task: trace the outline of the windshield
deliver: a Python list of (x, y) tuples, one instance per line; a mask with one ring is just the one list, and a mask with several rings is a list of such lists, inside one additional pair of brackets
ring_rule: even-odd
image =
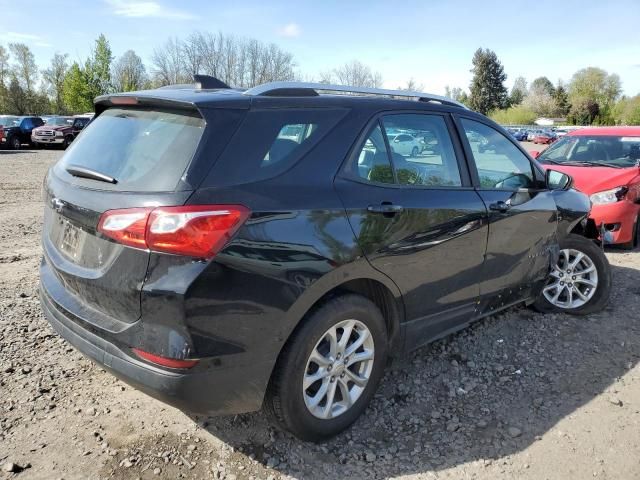
[(56, 171), (65, 178), (67, 167), (79, 167), (89, 169), (117, 180), (117, 184), (113, 186), (100, 185), (101, 187), (118, 190), (143, 191), (172, 191), (177, 185), (180, 178), (194, 155), (205, 127), (205, 122), (196, 112), (146, 109), (112, 108), (105, 111), (86, 127), (78, 138), (73, 143), (56, 167)]
[(628, 167), (636, 165), (640, 159), (640, 137), (600, 136), (564, 136), (540, 155), (537, 160), (542, 163), (560, 164), (599, 165), (618, 167)]
[(0, 117), (0, 126), (7, 127), (13, 126), (17, 126), (19, 124), (19, 120), (18, 117)]
[(60, 126), (69, 125), (72, 123), (72, 119), (71, 119), (67, 117), (55, 117), (47, 119), (46, 124), (46, 125), (53, 126)]

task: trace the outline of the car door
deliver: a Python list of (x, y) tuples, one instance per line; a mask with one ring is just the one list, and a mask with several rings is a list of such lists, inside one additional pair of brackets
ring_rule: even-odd
[[(478, 284), (482, 270), (487, 238), (487, 213), (484, 203), (472, 186), (459, 143), (450, 136), (451, 119), (448, 115), (417, 113), (381, 115), (365, 132), (343, 170), (336, 178), (335, 187), (343, 203), (361, 250), (373, 267), (390, 277), (402, 291), (405, 307), (407, 348), (412, 348), (456, 328), (473, 318), (479, 294)], [(425, 132), (435, 137), (440, 148), (435, 151), (421, 153), (415, 158), (408, 158), (390, 148), (386, 132), (400, 129)]]
[(29, 117), (23, 118), (20, 124), (20, 132), (19, 134), (21, 143), (26, 143), (30, 142), (30, 138), (33, 127), (33, 120)]
[[(482, 308), (490, 312), (534, 295), (538, 290), (539, 284), (545, 280), (551, 263), (557, 253), (557, 209), (552, 193), (545, 187), (543, 174), (516, 143), (490, 124), (479, 119), (459, 116), (457, 122), (461, 132), (474, 183), (489, 212), (489, 233), (486, 258), (483, 267), (483, 280), (479, 287), (482, 298)], [(480, 138), (480, 143), (466, 140)], [(486, 145), (482, 149), (477, 145)]]

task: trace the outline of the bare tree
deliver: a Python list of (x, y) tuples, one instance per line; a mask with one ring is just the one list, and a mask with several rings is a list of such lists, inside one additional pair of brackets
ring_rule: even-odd
[(132, 50), (128, 50), (112, 65), (112, 79), (113, 85), (116, 91), (120, 91), (127, 92), (142, 89), (146, 83), (147, 77), (145, 68), (141, 58)]
[(20, 43), (10, 43), (9, 48), (15, 61), (12, 70), (20, 86), (25, 89), (28, 94), (34, 93), (34, 88), (38, 78), (38, 69), (35, 61), (35, 57), (27, 45)]
[(412, 78), (410, 78), (404, 86), (398, 86), (397, 90), (414, 91), (419, 91), (417, 92), (424, 90), (424, 85), (420, 83), (418, 83)]
[(6, 49), (0, 44), (0, 86), (4, 86), (6, 87), (9, 80), (10, 67), (9, 66), (9, 55)]
[(53, 103), (56, 113), (65, 113), (66, 108), (64, 104), (63, 91), (64, 80), (69, 67), (67, 60), (68, 55), (56, 53), (51, 60), (51, 63), (49, 68), (42, 71), (44, 82), (48, 95), (53, 99)]
[(353, 60), (338, 68), (334, 69), (333, 73), (337, 79), (338, 83), (351, 86), (360, 87), (378, 88), (382, 86), (382, 77), (380, 73), (372, 71), (370, 67), (356, 60)]
[(153, 66), (153, 73), (157, 84), (162, 85), (166, 85), (183, 83), (191, 81), (187, 74), (183, 56), (183, 46), (181, 41), (176, 38), (169, 38), (162, 47), (154, 49), (151, 59)]

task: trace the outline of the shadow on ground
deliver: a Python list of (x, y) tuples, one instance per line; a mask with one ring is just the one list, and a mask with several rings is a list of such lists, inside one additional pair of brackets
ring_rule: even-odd
[(301, 442), (282, 431), (271, 428), (261, 413), (222, 418), (197, 419), (211, 434), (234, 447), (237, 455), (251, 457), (283, 474), (307, 478), (329, 478), (337, 473), (348, 478), (377, 478), (438, 470), (473, 461), (490, 462), (523, 450), (562, 419), (595, 397), (607, 391), (615, 380), (632, 368), (640, 357), (640, 327), (637, 322), (640, 296), (640, 270), (613, 266), (614, 286), (610, 303), (605, 311), (585, 317), (576, 317), (560, 314), (542, 315), (527, 309), (515, 309), (479, 322), (466, 330), (415, 352), (400, 366), (387, 373), (371, 406), (350, 430), (321, 445)]

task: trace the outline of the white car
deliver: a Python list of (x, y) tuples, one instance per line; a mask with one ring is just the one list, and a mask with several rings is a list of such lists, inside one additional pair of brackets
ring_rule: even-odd
[(388, 138), (391, 149), (393, 152), (404, 156), (417, 157), (422, 150), (423, 146), (418, 139), (408, 134), (403, 133), (396, 135), (390, 135)]

